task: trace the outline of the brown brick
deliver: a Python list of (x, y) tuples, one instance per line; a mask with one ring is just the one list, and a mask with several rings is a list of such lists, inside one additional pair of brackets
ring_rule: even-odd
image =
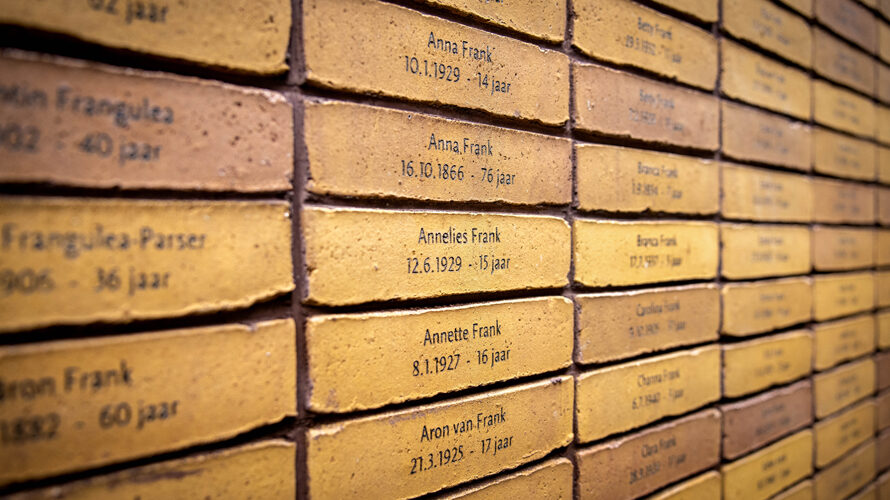
[(886, 22), (878, 18), (876, 21), (877, 23), (877, 55), (885, 61), (890, 62), (890, 25)]
[(875, 307), (879, 308), (890, 307), (890, 270), (884, 270), (882, 271), (876, 271), (875, 274), (876, 291), (875, 298)]
[(4, 248), (0, 264), (16, 283), (0, 300), (0, 332), (61, 324), (82, 324), (96, 322), (123, 322), (239, 308), (293, 290), (289, 205), (282, 201), (159, 201), (21, 197), (0, 197), (0, 226), (9, 245)]
[(577, 452), (579, 499), (600, 499), (633, 498), (650, 492), (679, 479), (711, 467), (719, 462), (720, 428), (720, 414), (715, 410), (707, 410), (663, 424)]
[(811, 475), (813, 471), (811, 456), (813, 448), (813, 434), (808, 428), (736, 461), (721, 466), (723, 478), (723, 500), (765, 500), (798, 481)]
[(575, 299), (578, 309), (578, 343), (575, 358), (578, 363), (596, 363), (615, 360), (684, 345), (713, 341), (718, 338), (720, 299), (716, 285), (702, 285), (583, 295), (577, 295)]
[(882, 391), (875, 397), (876, 407), (876, 429), (879, 431), (890, 427), (890, 391)]
[(820, 127), (813, 127), (813, 166), (815, 171), (819, 173), (860, 180), (874, 180), (876, 173), (877, 147), (871, 142), (858, 139)]
[(573, 68), (573, 78), (575, 91), (573, 116), (577, 129), (613, 136), (628, 137), (645, 141), (670, 144), (699, 149), (714, 150), (718, 149), (718, 101), (715, 96), (640, 77), (635, 75), (595, 65), (574, 63)]
[(557, 287), (565, 285), (570, 261), (569, 228), (565, 221), (555, 217), (447, 212), (429, 212), (310, 207), (306, 206), (302, 213), (306, 265), (308, 270), (306, 302), (317, 304), (342, 305), (372, 301), (442, 296), (463, 293)]
[(803, 175), (783, 173), (767, 169), (752, 168), (728, 163), (721, 164), (722, 214), (725, 218), (762, 221), (807, 222), (812, 220), (813, 206), (811, 179)]
[(598, 2), (594, 0), (574, 0), (573, 5), (573, 45), (592, 57), (612, 63), (636, 66), (685, 83), (711, 91), (716, 82), (718, 52), (716, 39), (709, 32), (628, 0), (613, 0), (609, 2)]
[(875, 478), (876, 450), (874, 439), (869, 441), (845, 456), (837, 462), (814, 476), (814, 482), (815, 500), (827, 500), (847, 497), (866, 485)]
[(412, 497), (482, 477), (544, 457), (554, 449), (568, 444), (572, 439), (572, 412), (573, 390), (571, 377), (563, 376), (443, 402), (312, 427), (306, 434), (306, 444), (309, 498), (382, 497)]
[(759, 392), (772, 386), (790, 382), (810, 373), (813, 347), (812, 333), (806, 329), (793, 332), (767, 336), (752, 340), (722, 346), (722, 356), (723, 396), (732, 398)]
[(645, 425), (667, 416), (679, 415), (703, 406), (720, 398), (720, 351), (717, 345), (703, 347), (654, 357), (582, 373), (577, 377), (576, 398), (577, 438), (579, 442), (588, 442)]
[(103, 65), (12, 50), (0, 51), (0, 84), (6, 97), (0, 103), (4, 134), (19, 134), (21, 140), (4, 148), (5, 165), (0, 170), (0, 182), (43, 182), (86, 187), (137, 189), (172, 189), (253, 192), (290, 190), (293, 167), (293, 110), (281, 95), (264, 90), (242, 88), (210, 81), (131, 69), (123, 70)]
[(725, 335), (742, 336), (765, 332), (809, 321), (811, 317), (812, 301), (812, 280), (807, 277), (799, 277), (744, 283), (731, 283), (722, 285), (721, 291), (722, 301), (722, 330)]
[(874, 108), (876, 116), (876, 129), (875, 136), (878, 141), (884, 144), (890, 144), (890, 107), (875, 103)]
[(308, 403), (310, 409), (319, 412), (344, 412), (379, 407), (384, 405), (559, 369), (570, 365), (574, 338), (572, 302), (562, 297), (523, 299), (454, 307), (392, 312), (311, 316), (306, 323), (306, 338), (310, 385)]
[(875, 191), (873, 187), (863, 184), (816, 177), (812, 184), (813, 192), (814, 222), (834, 223), (873, 224), (875, 220)]
[(501, 1), (489, 2), (479, 2), (471, 0), (421, 0), (427, 3), (468, 14), (490, 24), (525, 33), (534, 37), (553, 42), (560, 42), (565, 38), (566, 18), (566, 0), (528, 0), (523, 2), (510, 4)]
[(875, 90), (875, 62), (869, 54), (822, 29), (815, 27), (813, 38), (813, 69), (820, 75), (835, 82), (846, 85), (866, 94), (873, 94)]
[(881, 476), (877, 478), (875, 482), (878, 492), (878, 499), (883, 500), (890, 498), (890, 472), (884, 472)]
[(886, 184), (890, 184), (890, 148), (878, 145), (877, 150), (877, 175), (879, 182)]
[(755, 52), (727, 39), (721, 39), (721, 91), (725, 95), (804, 120), (808, 120), (811, 115), (811, 90), (810, 79), (807, 73)]
[(731, 224), (725, 223), (720, 225), (721, 241), (721, 275), (728, 279), (746, 279), (763, 277), (782, 276), (809, 273), (811, 266), (811, 241), (810, 230), (805, 226), (750, 224)]
[(890, 265), (890, 229), (875, 229), (876, 236), (875, 237), (875, 259), (877, 267)]
[(717, 166), (708, 160), (665, 153), (605, 145), (576, 144), (575, 149), (577, 165), (576, 176), (579, 209), (630, 212), (652, 211), (697, 214), (711, 214), (717, 212), (719, 204), (719, 172)]
[(852, 0), (814, 0), (814, 10), (816, 19), (842, 36), (871, 53), (875, 53), (877, 46), (877, 24), (873, 15), (866, 9)]
[(542, 498), (568, 500), (572, 498), (573, 482), (573, 465), (567, 458), (557, 458), (512, 474), (506, 475), (460, 490), (455, 493), (439, 497), (442, 500), (455, 500), (459, 499), (474, 500), (483, 500), (515, 498), (521, 498), (531, 492)]
[(821, 323), (813, 325), (814, 352), (813, 364), (814, 370), (821, 371), (847, 361), (875, 351), (875, 318), (871, 315), (863, 315), (858, 317), (840, 320), (828, 323)]
[(303, 4), (303, 45), (306, 79), (315, 85), (354, 92), (377, 94), (437, 104), (482, 110), (498, 115), (556, 125), (564, 123), (568, 118), (569, 88), (568, 57), (558, 52), (419, 13), (409, 9), (375, 0), (307, 0)]
[(815, 445), (815, 464), (817, 468), (822, 468), (839, 458), (860, 444), (873, 437), (874, 433), (876, 414), (875, 403), (871, 400), (867, 400), (833, 417), (818, 422), (814, 425)]
[(663, 490), (647, 498), (647, 500), (676, 500), (704, 498), (720, 498), (722, 486), (721, 474), (717, 471), (711, 470)]
[(817, 322), (849, 315), (859, 312), (870, 310), (874, 307), (875, 297), (875, 278), (873, 273), (865, 272), (858, 273), (840, 273), (814, 276), (813, 281), (813, 317)]
[(0, 348), (0, 376), (4, 390), (4, 422), (11, 426), (37, 430), (17, 437), (15, 460), (5, 460), (0, 472), (0, 484), (76, 471), (228, 438), (262, 425), (274, 423), (296, 412), (296, 387), (295, 330), (292, 320), (279, 320), (247, 325), (231, 325), (8, 346)]
[(812, 153), (811, 130), (808, 125), (784, 117), (726, 101), (721, 101), (722, 115), (721, 126), (723, 141), (722, 151), (728, 157), (733, 159), (755, 161), (777, 165), (804, 171), (810, 171)]
[(813, 99), (814, 119), (817, 123), (868, 138), (874, 137), (876, 120), (875, 109), (871, 101), (853, 92), (820, 80), (813, 80)]
[(575, 219), (574, 224), (573, 248), (575, 271), (575, 281), (580, 284), (593, 287), (629, 285), (696, 279), (709, 279), (715, 277), (717, 269), (718, 247), (716, 224), (707, 222), (628, 222)]
[(890, 226), (890, 188), (876, 188), (877, 196), (877, 221), (884, 226)]
[(827, 372), (817, 374), (812, 377), (813, 385), (815, 415), (817, 419), (821, 419), (872, 395), (875, 390), (875, 382), (876, 364), (872, 359), (867, 358), (846, 364)]
[(813, 421), (812, 404), (812, 386), (810, 380), (804, 380), (794, 384), (767, 392), (733, 403), (725, 404), (720, 407), (723, 417), (723, 458), (731, 460), (742, 456), (794, 431), (811, 425)]
[(511, 129), (441, 118), (425, 114), (336, 101), (314, 101), (305, 103), (304, 126), (309, 168), (308, 190), (313, 193), (340, 196), (382, 198), (405, 198), (438, 201), (474, 201), (525, 204), (567, 204), (571, 202), (572, 170), (570, 140)]
[(695, 17), (706, 22), (715, 22), (718, 18), (718, 0), (656, 0), (657, 3), (674, 9)]
[(890, 431), (884, 431), (879, 434), (876, 439), (876, 463), (877, 471), (880, 472), (890, 468)]
[(885, 103), (890, 103), (890, 66), (877, 60), (875, 64), (876, 72), (876, 89), (875, 93), (876, 97)]
[(875, 319), (876, 325), (875, 325), (877, 336), (877, 349), (885, 349), (890, 348), (890, 310), (884, 310), (875, 314)]
[(724, 0), (723, 5), (723, 27), (734, 36), (758, 45), (807, 68), (811, 66), (812, 46), (812, 37), (810, 27), (804, 20), (790, 12), (766, 0)]
[(883, 351), (874, 355), (874, 359), (876, 367), (876, 385), (878, 390), (880, 391), (890, 387), (890, 351)]
[(874, 255), (875, 235), (873, 229), (842, 227), (820, 226), (813, 227), (812, 234), (813, 256), (813, 268), (819, 271), (834, 271), (851, 270), (872, 267), (874, 263)]
[(0, 23), (17, 25), (61, 34), (118, 49), (133, 51), (237, 71), (270, 75), (287, 71), (288, 44), (291, 32), (291, 3), (287, 0), (271, 0), (258, 4), (250, 0), (195, 0), (172, 3), (126, 3), (113, 1), (73, 4), (67, 0), (51, 0), (37, 3), (3, 0), (0, 4)]

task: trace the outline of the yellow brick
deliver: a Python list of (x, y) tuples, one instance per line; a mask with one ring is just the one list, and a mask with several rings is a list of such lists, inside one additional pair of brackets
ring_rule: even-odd
[(885, 61), (890, 62), (890, 26), (885, 21), (878, 19), (877, 21), (877, 55)]
[(718, 0), (656, 0), (657, 3), (674, 9), (695, 17), (706, 22), (715, 22), (718, 18)]
[(303, 4), (303, 47), (306, 77), (309, 82), (328, 88), (405, 98), (417, 101), (482, 110), (515, 119), (533, 120), (547, 124), (560, 125), (568, 119), (569, 75), (568, 58), (563, 54), (520, 41), (429, 16), (398, 6), (373, 0), (307, 0)]
[(874, 434), (876, 415), (876, 407), (874, 401), (868, 400), (833, 417), (816, 423), (813, 429), (815, 437), (815, 465), (819, 468), (824, 467), (842, 456), (867, 440), (872, 438)]
[(834, 271), (851, 270), (872, 267), (874, 262), (875, 235), (873, 229), (823, 226), (814, 226), (812, 233), (813, 257), (813, 268), (819, 271)]
[(831, 466), (825, 469), (814, 476), (815, 500), (828, 500), (840, 498), (846, 498), (867, 484), (875, 478), (876, 450), (874, 439), (858, 448)]
[(716, 410), (706, 410), (589, 448), (576, 451), (577, 460), (579, 498), (583, 500), (610, 500), (618, 498), (636, 498), (675, 481), (713, 466), (719, 462), (720, 429), (720, 416)]
[(770, 336), (744, 342), (722, 346), (723, 356), (723, 395), (727, 397), (737, 397), (761, 391), (775, 385), (786, 383), (797, 379), (810, 373), (813, 345), (811, 333), (805, 330)]
[(876, 71), (876, 91), (875, 93), (876, 97), (885, 103), (890, 103), (890, 66), (879, 61), (875, 63)]
[(813, 14), (813, 0), (780, 0), (780, 2), (793, 9), (802, 15), (806, 17), (811, 18)]
[(877, 177), (880, 182), (886, 184), (890, 184), (890, 148), (882, 146), (877, 146)]
[(720, 398), (720, 354), (719, 347), (713, 345), (654, 357), (582, 373), (577, 379), (576, 404), (578, 441), (587, 442), (645, 425), (664, 417), (683, 414)]
[(233, 325), (10, 346), (0, 348), (0, 376), (4, 392), (3, 422), (11, 428), (34, 429), (22, 434), (3, 434), (15, 447), (15, 460), (5, 460), (0, 472), (0, 484), (75, 471), (228, 438), (296, 413), (296, 388), (295, 329), (292, 320), (280, 320), (248, 325)]
[(874, 230), (876, 234), (875, 239), (875, 262), (877, 266), (885, 266), (890, 265), (890, 229), (878, 229)]
[(710, 279), (716, 275), (718, 254), (717, 224), (703, 222), (624, 222), (576, 219), (574, 223), (574, 249), (575, 281), (580, 284), (594, 287), (627, 285), (696, 279)]
[(820, 22), (867, 51), (875, 54), (877, 46), (877, 24), (873, 15), (866, 9), (852, 0), (814, 0), (814, 8), (815, 18)]
[(876, 313), (875, 317), (876, 323), (875, 327), (877, 332), (877, 349), (885, 349), (890, 348), (890, 309)]
[(817, 177), (813, 179), (812, 188), (814, 212), (813, 216), (814, 222), (837, 223), (873, 224), (875, 220), (875, 191), (873, 187), (859, 183)]
[(804, 430), (797, 433), (743, 458), (722, 466), (723, 484), (723, 500), (764, 500), (802, 479), (812, 475), (813, 469), (811, 458), (813, 447), (813, 435), (811, 430)]
[[(877, 494), (879, 494), (875, 483), (871, 483), (849, 498), (849, 500), (878, 500)], [(878, 442), (877, 447), (882, 446)]]
[(470, 0), (423, 0), (427, 3), (467, 13), (484, 21), (491, 24), (526, 33), (534, 37), (553, 42), (559, 42), (564, 39), (566, 24), (566, 0), (529, 0), (522, 2), (509, 4), (500, 1), (490, 2), (481, 2)]
[(309, 317), (306, 327), (306, 346), (309, 363), (309, 409), (318, 412), (345, 412), (378, 407), (383, 405), (555, 370), (570, 365), (573, 345), (573, 303), (562, 297), (514, 300), (466, 306), (394, 312), (325, 315)]
[(736, 37), (752, 42), (805, 67), (811, 67), (812, 37), (809, 25), (801, 18), (773, 4), (767, 0), (724, 0), (723, 5), (723, 27)]
[(629, 137), (651, 142), (663, 143), (699, 149), (714, 150), (718, 149), (718, 99), (712, 95), (687, 89), (600, 66), (574, 63), (573, 67), (574, 97), (573, 115), (577, 129), (614, 136)]
[(495, 500), (513, 498), (522, 498), (530, 492), (541, 498), (561, 499), (568, 500), (572, 498), (573, 480), (573, 465), (567, 458), (558, 458), (521, 471), (484, 482), (477, 486), (470, 487), (459, 491), (454, 494), (441, 497), (441, 500), (454, 500), (458, 499), (477, 500)]
[(722, 39), (721, 44), (721, 91), (725, 95), (757, 105), (804, 120), (810, 119), (811, 89), (809, 76), (804, 72), (786, 65), (779, 61), (759, 54), (727, 39)]
[(858, 48), (820, 28), (815, 28), (813, 38), (813, 68), (815, 72), (826, 78), (851, 87), (865, 94), (872, 94), (875, 90), (875, 66), (872, 57)]
[(124, 71), (107, 66), (17, 51), (0, 52), (0, 85), (10, 97), (0, 103), (0, 112), (3, 116), (4, 165), (0, 172), (0, 182), (48, 182), (75, 186), (255, 192), (289, 190), (293, 168), (293, 110), (281, 95), (264, 90), (240, 88), (215, 82), (133, 70)]
[(714, 341), (718, 338), (720, 299), (716, 286), (709, 284), (635, 291), (580, 295), (575, 298), (578, 309), (578, 344), (575, 359), (581, 363), (595, 363), (625, 358), (678, 346)]
[(762, 221), (807, 222), (812, 220), (813, 206), (811, 179), (803, 175), (782, 173), (773, 170), (753, 168), (726, 163), (721, 164), (722, 213), (725, 218)]
[(813, 366), (815, 370), (820, 371), (830, 368), (845, 361), (856, 358), (875, 351), (875, 319), (871, 314), (827, 323), (820, 323), (813, 326), (814, 351)]
[(871, 101), (853, 92), (820, 80), (813, 80), (813, 99), (814, 119), (817, 123), (868, 138), (874, 137), (876, 120), (874, 107)]
[(663, 212), (698, 214), (711, 214), (717, 212), (719, 204), (719, 171), (715, 164), (707, 160), (671, 154), (604, 145), (583, 144), (575, 146), (577, 166), (577, 191), (579, 208), (583, 210), (601, 210), (623, 212), (641, 212), (647, 210)]
[(890, 226), (890, 188), (876, 188), (877, 196), (877, 220), (881, 226)]
[(574, 22), (573, 45), (587, 55), (612, 63), (636, 66), (685, 83), (708, 90), (713, 90), (717, 74), (717, 64), (718, 52), (716, 39), (709, 32), (628, 0), (613, 0), (609, 2), (598, 2), (594, 0), (574, 0), (573, 5)]
[(862, 360), (846, 364), (827, 372), (813, 375), (814, 401), (814, 406), (816, 418), (821, 419), (871, 395), (875, 390), (875, 363), (870, 357)]
[(742, 336), (774, 330), (809, 321), (812, 307), (812, 282), (810, 278), (802, 277), (744, 283), (724, 284), (721, 289), (722, 301), (722, 330), (725, 335)]
[(309, 498), (354, 498), (413, 497), (512, 468), (547, 455), (554, 449), (568, 444), (572, 439), (572, 412), (573, 390), (571, 377), (563, 376), (454, 400), (318, 426), (308, 430), (306, 439)]
[(236, 448), (143, 466), (93, 478), (35, 490), (11, 496), (9, 500), (36, 500), (56, 498), (75, 500), (126, 498), (150, 500), (164, 500), (174, 498), (245, 498), (260, 496), (266, 498), (290, 498), (296, 496), (295, 467), (295, 444), (277, 439), (240, 446)]
[(302, 213), (308, 288), (305, 299), (309, 303), (336, 305), (355, 304), (368, 301), (442, 296), (451, 294), (564, 286), (569, 268), (569, 228), (564, 220), (554, 217), (445, 212), (428, 212), (306, 207)]
[(651, 496), (646, 500), (694, 500), (712, 498), (710, 499), (720, 498), (722, 483), (720, 472), (712, 470), (700, 475), (694, 477)]
[(755, 161), (778, 165), (804, 171), (810, 170), (812, 151), (811, 129), (808, 125), (750, 107), (740, 105), (727, 101), (721, 101), (722, 115), (721, 126), (723, 141), (722, 151), (726, 156), (734, 159)]
[(796, 485), (773, 497), (773, 500), (813, 500), (814, 494), (812, 480), (808, 479), (800, 482)]
[(875, 274), (876, 293), (875, 300), (875, 307), (881, 308), (890, 306), (890, 270), (884, 270), (882, 271), (876, 271)]
[(813, 167), (816, 172), (842, 177), (860, 180), (873, 180), (876, 175), (877, 148), (873, 143), (842, 134), (820, 127), (814, 127), (813, 132)]
[(878, 498), (881, 500), (885, 500), (890, 499), (890, 472), (884, 472), (876, 481), (876, 485), (878, 492)]
[(721, 240), (721, 275), (729, 279), (742, 279), (800, 274), (809, 273), (811, 266), (811, 241), (810, 230), (804, 226), (749, 224), (720, 224)]
[(880, 104), (875, 104), (874, 108), (876, 116), (876, 131), (875, 136), (878, 141), (886, 144), (890, 144), (890, 107), (884, 106)]
[(0, 300), (0, 332), (59, 324), (81, 324), (99, 321), (119, 322), (239, 308), (292, 290), (291, 231), (288, 203), (275, 201), (152, 201), (57, 198), (0, 197), (0, 224), (6, 244), (0, 253), (0, 266), (7, 274), (7, 292)]
[(525, 204), (567, 204), (571, 202), (572, 170), (570, 140), (504, 128), (441, 118), (423, 114), (343, 102), (323, 101), (305, 103), (304, 127), (309, 167), (308, 191), (339, 196), (386, 198), (392, 197), (439, 201), (474, 201)]
[(886, 351), (881, 351), (873, 356), (876, 366), (876, 386), (878, 390), (883, 390), (890, 387), (890, 352)]
[(1, 0), (0, 5), (0, 23), (13, 24), (62, 34), (114, 48), (140, 52), (243, 72), (263, 74), (277, 74), (287, 70), (288, 43), (291, 32), (291, 3), (287, 0), (265, 0), (258, 2), (247, 0), (192, 0), (188, 2), (164, 3), (101, 1), (83, 3), (70, 0), (53, 0), (37, 2), (22, 2), (15, 0)]
[(861, 273), (841, 273), (815, 276), (813, 280), (813, 317), (817, 322), (835, 318), (873, 309), (875, 301), (875, 276), (871, 273), (863, 272)]

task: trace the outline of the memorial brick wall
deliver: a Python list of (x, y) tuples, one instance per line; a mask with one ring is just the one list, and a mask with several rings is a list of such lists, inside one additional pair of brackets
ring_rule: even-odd
[(890, 499), (890, 0), (0, 0), (0, 496), (21, 500), (60, 498), (426, 498), (521, 499)]

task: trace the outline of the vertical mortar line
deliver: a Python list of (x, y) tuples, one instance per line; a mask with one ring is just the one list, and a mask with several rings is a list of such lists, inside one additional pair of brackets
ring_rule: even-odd
[[(715, 280), (718, 296), (718, 318), (717, 345), (719, 350), (720, 368), (719, 377), (720, 397), (717, 402), (718, 412), (723, 399), (724, 390), (723, 383), (723, 371), (724, 361), (722, 332), (723, 328), (723, 298), (722, 289), (723, 285), (722, 278), (722, 228), (723, 216), (722, 212), (723, 204), (723, 173), (722, 169), (723, 127), (722, 100), (720, 91), (722, 83), (722, 38), (719, 27), (723, 25), (723, 1), (719, 0), (718, 5), (718, 17), (712, 26), (712, 33), (717, 43), (717, 70), (714, 90), (714, 94), (717, 99), (717, 108), (718, 118), (717, 123), (718, 147), (713, 156), (715, 163), (714, 167), (718, 169), (718, 206), (714, 220), (717, 225), (717, 236), (718, 240), (717, 253), (717, 269)], [(720, 426), (720, 437), (718, 444), (717, 470), (723, 462), (723, 439), (725, 424), (721, 411), (719, 420)]]

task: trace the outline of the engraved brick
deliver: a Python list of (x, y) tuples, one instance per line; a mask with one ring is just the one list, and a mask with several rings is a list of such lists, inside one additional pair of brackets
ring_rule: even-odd
[(877, 455), (876, 460), (876, 465), (879, 472), (884, 470), (890, 467), (890, 431), (885, 431), (880, 433), (876, 439), (876, 451)]
[(856, 313), (873, 309), (875, 300), (875, 279), (872, 273), (862, 272), (864, 273), (842, 273), (814, 276), (813, 281), (813, 317), (817, 322), (849, 315)]
[(647, 500), (689, 500), (705, 498), (720, 498), (722, 485), (721, 475), (718, 471), (712, 470), (694, 477), (668, 488), (647, 498)]
[(720, 398), (720, 352), (718, 346), (712, 345), (585, 372), (577, 377), (576, 397), (577, 437), (580, 442), (587, 442), (645, 425), (664, 417), (683, 414)]
[(884, 226), (890, 226), (890, 188), (876, 188), (877, 196), (877, 221)]
[(436, 117), (428, 115), (344, 102), (322, 101), (305, 103), (304, 126), (309, 168), (308, 190), (313, 193), (339, 196), (383, 198), (406, 198), (439, 201), (474, 201), (525, 204), (567, 204), (571, 202), (572, 170), (570, 140), (516, 130)]
[(582, 144), (575, 147), (577, 166), (576, 177), (579, 208), (583, 210), (600, 210), (622, 212), (654, 211), (690, 214), (711, 214), (717, 212), (719, 204), (719, 171), (715, 164), (707, 160), (665, 153), (605, 145)]
[(804, 72), (784, 64), (779, 61), (759, 54), (727, 39), (721, 39), (721, 91), (725, 95), (801, 119), (806, 120), (810, 119), (811, 89), (809, 76)]
[[(0, 268), (7, 269), (16, 285), (0, 299), (0, 332), (59, 324), (82, 324), (100, 321), (119, 322), (234, 309), (293, 290), (289, 204), (277, 201), (153, 201), (18, 197), (0, 198), (0, 225), (5, 243), (0, 250)], [(238, 265), (250, 261), (252, 266)]]
[(874, 250), (875, 242), (873, 230), (861, 228), (842, 228), (826, 226), (815, 226), (812, 233), (813, 251), (813, 268), (819, 271), (833, 271), (850, 270), (870, 267), (874, 266)]
[(813, 167), (814, 171), (825, 174), (860, 180), (873, 180), (876, 174), (877, 148), (873, 143), (842, 134), (820, 127), (814, 127), (813, 132)]
[(814, 11), (816, 19), (842, 36), (871, 53), (875, 53), (877, 46), (877, 24), (873, 15), (866, 9), (852, 0), (814, 0)]
[(884, 271), (877, 271), (875, 274), (876, 291), (875, 302), (875, 307), (880, 308), (890, 306), (890, 270), (886, 270)]
[(742, 283), (724, 284), (721, 289), (722, 301), (722, 330), (725, 335), (742, 336), (766, 332), (810, 321), (813, 298), (811, 278), (805, 277)]
[(727, 397), (738, 397), (761, 391), (770, 387), (795, 380), (810, 373), (813, 344), (812, 335), (807, 329), (783, 334), (764, 337), (753, 340), (722, 346), (723, 356), (723, 395)]
[(860, 444), (873, 437), (874, 433), (876, 413), (875, 402), (868, 400), (833, 417), (817, 422), (813, 429), (815, 437), (815, 464), (817, 468), (822, 468), (839, 458)]
[(875, 257), (876, 265), (880, 267), (890, 265), (890, 229), (875, 229)]
[(814, 480), (815, 500), (827, 500), (841, 498), (846, 498), (867, 484), (875, 478), (876, 449), (874, 440), (870, 440), (829, 467), (816, 474)]
[(458, 399), (313, 427), (306, 434), (306, 444), (309, 498), (346, 498), (413, 497), (512, 468), (548, 455), (551, 450), (568, 444), (572, 439), (572, 412), (573, 390), (571, 377), (563, 376)]
[(715, 341), (718, 337), (720, 302), (719, 294), (714, 284), (583, 295), (577, 295), (575, 299), (578, 309), (578, 345), (575, 358), (578, 363), (596, 363), (615, 360), (684, 345)]
[(739, 165), (724, 163), (721, 166), (721, 179), (722, 201), (721, 212), (725, 218), (762, 221), (808, 222), (812, 219), (813, 205), (811, 180), (803, 175), (782, 173), (767, 169), (752, 168)]
[(720, 427), (720, 414), (715, 410), (707, 410), (675, 420), (577, 452), (579, 499), (598, 499), (635, 498), (682, 478), (716, 465), (719, 461)]
[(765, 500), (798, 481), (811, 475), (813, 471), (811, 456), (813, 448), (813, 435), (811, 430), (804, 430), (738, 460), (722, 466), (723, 484), (723, 499), (728, 500)]
[(877, 349), (883, 350), (889, 348), (890, 348), (890, 310), (884, 310), (875, 314), (875, 323), (877, 342)]
[(725, 404), (720, 407), (723, 417), (723, 458), (732, 460), (746, 454), (797, 430), (811, 425), (813, 421), (812, 404), (812, 383), (808, 380), (803, 380), (792, 385), (780, 388), (729, 404)]
[(871, 315), (864, 315), (858, 317), (813, 325), (814, 352), (813, 365), (815, 370), (820, 371), (830, 368), (841, 363), (875, 351), (875, 318)]
[(876, 91), (875, 93), (876, 97), (885, 103), (890, 103), (890, 66), (877, 60), (875, 64), (876, 78)]
[(717, 0), (656, 0), (656, 3), (669, 7), (695, 17), (706, 22), (715, 22), (718, 18), (718, 4)]
[(291, 3), (287, 0), (270, 0), (260, 3), (249, 0), (194, 0), (187, 2), (143, 3), (110, 1), (75, 4), (72, 0), (55, 0), (36, 2), (22, 2), (15, 0), (1, 0), (0, 5), (0, 23), (17, 25), (61, 34), (114, 48), (144, 53), (242, 72), (265, 74), (277, 74), (287, 70), (288, 43), (291, 31)]
[(696, 279), (710, 279), (716, 276), (718, 254), (717, 227), (714, 223), (698, 222), (624, 222), (575, 219), (573, 237), (575, 273), (575, 281), (580, 284), (594, 287), (627, 285)]
[(890, 184), (890, 148), (878, 145), (877, 150), (877, 177), (880, 183)]
[(873, 187), (858, 183), (815, 177), (812, 184), (814, 214), (813, 218), (815, 222), (834, 223), (873, 224), (875, 220), (875, 191)]
[(845, 364), (828, 372), (817, 374), (812, 377), (813, 383), (815, 417), (821, 419), (872, 395), (875, 390), (875, 382), (876, 364), (872, 359), (867, 358), (858, 361)]
[(479, 485), (460, 490), (453, 494), (439, 497), (443, 500), (465, 499), (470, 500), (489, 500), (513, 498), (522, 498), (532, 492), (540, 498), (567, 499), (572, 498), (573, 482), (573, 465), (567, 458), (558, 458), (517, 472), (484, 482)]
[(851, 91), (820, 80), (813, 80), (813, 99), (814, 119), (817, 123), (868, 138), (874, 137), (876, 120), (875, 108), (871, 101)]
[(876, 367), (876, 386), (879, 391), (890, 387), (890, 351), (883, 351), (874, 355), (874, 359)]
[(147, 465), (88, 479), (30, 491), (10, 496), (9, 500), (35, 500), (55, 498), (106, 498), (110, 497), (142, 499), (187, 498), (244, 498), (259, 496), (266, 498), (292, 498), (296, 496), (295, 465), (295, 444), (276, 439), (239, 446), (235, 448)]
[(554, 217), (444, 212), (419, 212), (361, 209), (305, 207), (302, 213), (306, 264), (308, 269), (308, 287), (305, 298), (308, 303), (335, 305), (355, 304), (370, 301), (432, 297), (452, 294), (554, 287), (564, 286), (569, 267), (570, 230), (564, 220)]
[(815, 72), (826, 78), (853, 88), (865, 94), (872, 94), (875, 90), (875, 66), (872, 57), (858, 48), (820, 28), (815, 28), (813, 38), (813, 68)]
[(723, 27), (733, 35), (744, 40), (749, 41), (805, 67), (811, 67), (812, 45), (812, 37), (810, 28), (806, 21), (766, 0), (724, 0), (723, 5)]
[(564, 39), (566, 24), (566, 0), (528, 0), (523, 2), (508, 4), (504, 2), (479, 2), (471, 0), (422, 0), (427, 3), (469, 14), (487, 23), (525, 33), (534, 37), (553, 42), (560, 42)]
[(721, 125), (723, 144), (722, 151), (729, 158), (767, 163), (805, 171), (810, 171), (812, 153), (811, 130), (808, 125), (777, 115), (727, 101), (721, 101), (722, 114)]
[(3, 385), (5, 423), (39, 431), (17, 437), (15, 460), (5, 460), (0, 473), (0, 484), (76, 471), (231, 437), (256, 427), (271, 424), (296, 413), (296, 388), (295, 329), (292, 320), (279, 320), (247, 325), (231, 325), (11, 346), (0, 348), (0, 379)]
[(4, 148), (4, 165), (0, 172), (0, 182), (43, 182), (88, 187), (139, 189), (175, 189), (252, 192), (290, 190), (293, 167), (293, 110), (281, 95), (264, 90), (244, 88), (203, 80), (129, 69), (123, 70), (103, 65), (12, 50), (0, 51), (0, 87), (5, 91), (0, 110), (4, 118), (3, 134), (19, 134), (19, 141)]
[(813, 500), (814, 493), (812, 480), (807, 479), (786, 490), (783, 492), (774, 496), (772, 500)]
[(722, 276), (729, 279), (744, 279), (809, 273), (811, 266), (810, 254), (811, 242), (810, 230), (804, 226), (752, 224), (720, 224)]
[(555, 370), (570, 365), (573, 345), (573, 305), (562, 296), (538, 299), (524, 299), (465, 306), (395, 312), (311, 316), (306, 323), (306, 340), (309, 363), (309, 408), (318, 412), (344, 412), (379, 407), (383, 405)]
[(875, 138), (880, 142), (884, 144), (890, 144), (890, 107), (879, 104), (875, 104), (874, 107), (876, 118), (876, 127)]
[(718, 138), (718, 99), (712, 95), (683, 88), (600, 66), (574, 63), (573, 76), (575, 94), (573, 116), (576, 128), (591, 132), (700, 149), (715, 150), (719, 147)]
[(716, 39), (707, 31), (627, 0), (613, 0), (609, 2), (598, 2), (594, 0), (576, 0), (573, 4), (574, 24), (573, 45), (585, 54), (611, 63), (636, 66), (685, 83), (708, 90), (713, 90), (717, 74), (718, 47)]
[(876, 19), (877, 27), (877, 55), (885, 61), (890, 62), (890, 26), (884, 20)]
[(399, 6), (372, 0), (307, 0), (303, 5), (303, 45), (306, 79), (315, 85), (354, 92), (378, 94), (424, 102), (482, 110), (498, 115), (556, 125), (564, 123), (568, 118), (569, 88), (569, 60), (564, 54), (513, 39), (422, 14)]

